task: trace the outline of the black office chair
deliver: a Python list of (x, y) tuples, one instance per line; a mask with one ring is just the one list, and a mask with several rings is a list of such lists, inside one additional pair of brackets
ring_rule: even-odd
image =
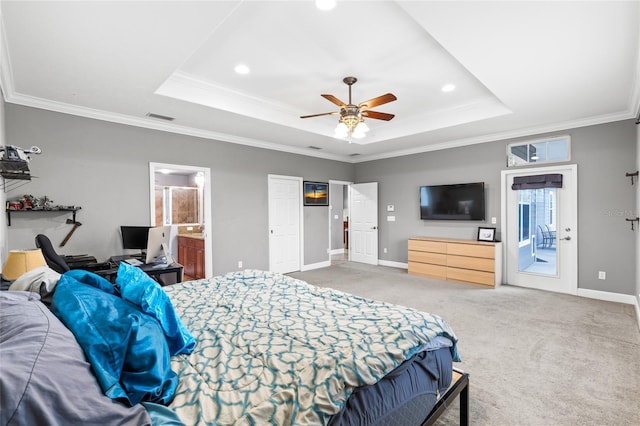
[(55, 271), (62, 274), (70, 270), (70, 268), (63, 258), (55, 251), (49, 238), (42, 234), (38, 234), (35, 238), (36, 247), (41, 249), (43, 255), (48, 266)]
[(41, 249), (46, 262), (49, 267), (58, 273), (62, 274), (72, 269), (82, 269), (98, 273), (103, 270), (107, 270), (112, 268), (112, 265), (108, 262), (98, 263), (94, 257), (88, 256), (67, 256), (63, 257), (56, 252), (49, 238), (42, 234), (38, 234), (35, 238), (36, 247)]

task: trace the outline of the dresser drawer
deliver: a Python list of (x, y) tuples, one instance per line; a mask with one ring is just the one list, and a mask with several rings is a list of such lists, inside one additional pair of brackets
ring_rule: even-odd
[(434, 241), (422, 240), (418, 240), (410, 239), (408, 242), (408, 250), (413, 251), (418, 251), (440, 253), (446, 253), (447, 249), (447, 243), (445, 242)]
[(408, 251), (408, 262), (415, 262), (432, 264), (441, 265), (447, 265), (447, 258), (446, 254), (428, 252), (418, 251)]
[(433, 278), (445, 280), (446, 278), (446, 266), (420, 263), (414, 263), (410, 262), (408, 265), (408, 273), (413, 274), (425, 276)]
[(488, 272), (493, 272), (495, 268), (495, 262), (493, 258), (470, 257), (464, 256), (448, 255), (450, 256), (446, 256), (446, 262), (447, 266), (452, 267), (467, 269), (478, 270)]
[(495, 286), (495, 276), (493, 272), (476, 271), (467, 269), (463, 269), (448, 267), (446, 273), (447, 280), (458, 281), (481, 284), (491, 286)]
[(459, 244), (461, 243), (447, 243), (447, 254), (454, 255), (467, 256), (474, 257), (487, 258), (494, 259), (495, 255), (495, 249), (493, 245)]

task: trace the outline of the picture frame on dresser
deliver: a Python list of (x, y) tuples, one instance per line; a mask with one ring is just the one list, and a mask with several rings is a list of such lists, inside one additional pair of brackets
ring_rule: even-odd
[(479, 227), (478, 230), (477, 240), (480, 241), (491, 242), (495, 242), (496, 240), (496, 228), (494, 227)]

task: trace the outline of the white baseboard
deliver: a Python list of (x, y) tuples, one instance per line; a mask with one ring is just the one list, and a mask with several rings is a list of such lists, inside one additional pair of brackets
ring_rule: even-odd
[(628, 304), (637, 305), (637, 300), (635, 296), (616, 293), (607, 292), (603, 291), (586, 289), (582, 289), (578, 288), (577, 293), (578, 296), (601, 300), (621, 303)]
[(334, 249), (330, 250), (330, 255), (345, 254), (346, 254), (346, 250), (343, 248), (339, 249)]
[(408, 264), (399, 262), (389, 261), (378, 259), (378, 264), (382, 266), (392, 267), (402, 269), (408, 269)]
[(323, 268), (331, 266), (331, 262), (329, 261), (323, 261), (325, 262), (320, 262), (312, 264), (306, 265), (301, 266), (301, 271), (306, 271)]

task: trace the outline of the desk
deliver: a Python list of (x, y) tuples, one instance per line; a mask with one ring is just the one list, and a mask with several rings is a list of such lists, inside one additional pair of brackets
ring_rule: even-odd
[[(183, 270), (183, 266), (178, 263), (173, 263), (168, 265), (162, 264), (143, 264), (138, 266), (138, 267), (163, 286), (169, 284), (162, 280), (162, 275), (167, 274), (175, 273), (176, 283), (182, 282)], [(109, 260), (117, 266), (113, 269), (100, 271), (99, 274), (103, 276), (110, 281), (114, 283), (117, 273), (117, 268), (122, 260), (134, 257), (130, 255), (121, 255), (119, 256), (112, 256)]]

